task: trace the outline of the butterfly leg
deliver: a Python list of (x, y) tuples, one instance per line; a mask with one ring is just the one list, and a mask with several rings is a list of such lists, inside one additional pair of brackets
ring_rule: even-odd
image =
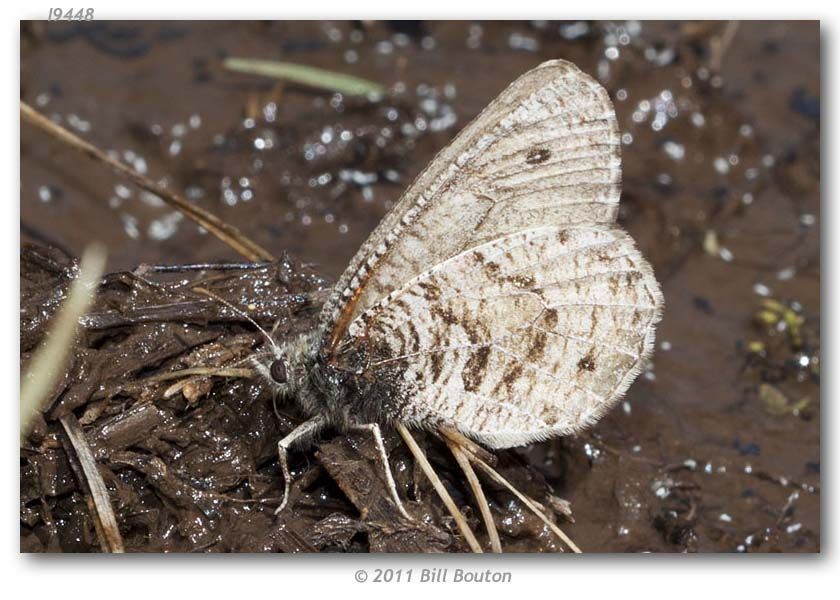
[(306, 438), (310, 438), (318, 433), (324, 426), (326, 422), (322, 416), (316, 416), (306, 421), (298, 426), (278, 442), (278, 459), (284, 478), (284, 492), (283, 499), (279, 507), (275, 511), (275, 515), (283, 511), (288, 501), (291, 484), (291, 476), (288, 464), (288, 449), (293, 445)]
[(350, 426), (351, 430), (362, 431), (368, 432), (372, 435), (379, 454), (386, 477), (386, 481), (393, 500), (402, 516), (408, 520), (413, 521), (412, 517), (408, 514), (398, 494), (381, 433), (380, 426), (374, 422), (369, 424), (360, 424)]

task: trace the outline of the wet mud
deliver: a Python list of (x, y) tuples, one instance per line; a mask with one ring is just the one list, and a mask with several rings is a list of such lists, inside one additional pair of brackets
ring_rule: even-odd
[[(362, 435), (325, 435), (311, 451), (293, 453), (293, 507), (274, 518), (283, 486), (275, 455), (277, 440), (301, 419), (292, 406), (276, 405), (259, 379), (191, 377), (188, 381), (167, 378), (175, 369), (234, 364), (264, 344), (256, 330), (223, 305), (191, 291), (197, 284), (253, 310), (261, 323), (287, 336), (311, 326), (321, 295), (407, 184), (466, 123), (519, 74), (549, 58), (569, 59), (601, 81), (613, 97), (623, 137), (623, 192), (619, 221), (630, 231), (662, 282), (666, 306), (652, 362), (613, 411), (582, 435), (499, 453), (499, 471), (544, 505), (584, 552), (815, 552), (820, 550), (820, 43), (818, 23), (728, 23), (378, 22), (235, 22), (109, 23), (23, 23), (21, 31), (21, 99), (94, 144), (231, 223), (280, 259), (261, 268), (167, 272), (153, 266), (241, 260), (229, 248), (162, 203), (26, 124), (21, 128), (21, 365), (23, 370), (74, 276), (74, 259), (92, 239), (107, 243), (110, 268), (65, 376), (21, 449), (21, 551), (84, 552), (103, 550), (89, 493), (58, 419), (77, 418), (105, 481), (126, 549), (135, 552), (466, 551), (463, 539), (396, 434), (385, 433), (399, 491), (418, 522), (406, 524), (388, 501), (372, 444)], [(234, 56), (286, 60), (367, 78), (388, 88), (385, 98), (371, 101), (226, 71), (221, 60)], [(506, 551), (562, 551), (563, 545), (507, 492), (485, 481)], [(483, 543), (487, 541), (469, 491), (445, 446), (428, 436), (420, 441)]]

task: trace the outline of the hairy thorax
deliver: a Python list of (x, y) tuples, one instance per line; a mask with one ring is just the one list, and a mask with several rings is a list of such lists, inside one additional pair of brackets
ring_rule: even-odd
[(307, 418), (322, 416), (330, 427), (344, 431), (353, 424), (378, 423), (385, 425), (399, 417), (401, 395), (398, 383), (401, 375), (399, 364), (386, 372), (378, 371), (375, 376), (367, 367), (373, 355), (379, 354), (375, 349), (352, 346), (342, 348), (331, 357), (319, 352), (319, 337), (315, 332), (302, 335), (280, 346), (277, 353), (286, 366), (288, 381), (282, 385), (271, 379), (269, 364), (260, 369), (277, 394), (294, 402)]

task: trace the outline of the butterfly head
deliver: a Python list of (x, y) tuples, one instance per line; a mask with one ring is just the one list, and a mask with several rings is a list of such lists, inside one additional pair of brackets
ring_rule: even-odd
[(310, 369), (312, 352), (311, 336), (303, 335), (289, 340), (284, 343), (270, 343), (266, 351), (255, 355), (251, 361), (256, 370), (271, 389), (280, 395), (287, 397), (297, 396), (301, 388), (305, 385), (306, 375)]
[(269, 374), (274, 383), (279, 384), (286, 384), (288, 381), (288, 370), (285, 358), (281, 356), (280, 358), (275, 358), (269, 367)]

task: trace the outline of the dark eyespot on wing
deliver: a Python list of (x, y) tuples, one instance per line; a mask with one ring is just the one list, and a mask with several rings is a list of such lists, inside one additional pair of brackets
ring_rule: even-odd
[(527, 153), (526, 158), (526, 163), (531, 165), (535, 165), (543, 163), (549, 159), (551, 155), (551, 151), (547, 148), (533, 148)]
[(584, 370), (591, 372), (595, 370), (595, 362), (594, 357), (591, 350), (588, 354), (581, 358), (577, 365), (579, 372)]

